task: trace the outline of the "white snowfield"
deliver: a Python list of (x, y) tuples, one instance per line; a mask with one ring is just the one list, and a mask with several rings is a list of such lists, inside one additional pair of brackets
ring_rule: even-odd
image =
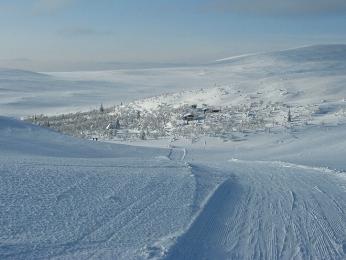
[[(65, 113), (90, 110), (99, 107), (102, 102), (104, 106), (112, 106), (162, 94), (219, 87), (229, 87), (232, 91), (227, 95), (221, 95), (221, 101), (218, 92), (211, 92), (206, 102), (211, 105), (234, 105), (256, 100), (258, 98), (273, 102), (284, 102), (288, 104), (302, 105), (320, 103), (321, 99), (339, 101), (346, 97), (345, 89), (346, 73), (346, 45), (320, 45), (269, 53), (248, 55), (211, 63), (206, 65), (185, 67), (100, 71), (35, 73), (17, 70), (0, 69), (0, 114), (18, 117), (44, 113), (50, 115), (60, 113)], [(180, 102), (199, 103), (204, 102), (206, 95), (195, 93), (189, 94), (184, 93), (183, 98), (175, 97), (172, 102), (176, 104)], [(156, 102), (144, 102), (148, 108), (155, 106)], [(169, 99), (162, 102), (171, 102)]]
[[(208, 138), (206, 150), (203, 142), (166, 149), (127, 146), (79, 140), (10, 119), (2, 117), (0, 121), (0, 199), (0, 259), (215, 259), (346, 259), (346, 180), (344, 155), (346, 151), (346, 126), (341, 126), (329, 129), (316, 128), (300, 133), (271, 136), (259, 136), (245, 142), (243, 147), (239, 144), (219, 144)], [(337, 136), (341, 137), (338, 141), (327, 143)], [(308, 151), (300, 148), (309, 146)], [(265, 139), (268, 146), (263, 145)]]
[[(0, 259), (305, 259), (346, 259), (346, 125), (344, 121), (346, 89), (346, 47), (342, 45), (309, 47), (301, 49), (229, 59), (204, 67), (106, 72), (53, 74), (65, 82), (96, 82), (95, 76), (111, 81), (118, 78), (127, 82), (143, 82), (148, 87), (177, 85), (176, 91), (188, 86), (197, 89), (218, 84), (227, 85), (234, 95), (243, 94), (235, 102), (247, 102), (251, 95), (262, 95), (268, 101), (317, 106), (316, 116), (329, 120), (326, 124), (310, 124), (268, 132), (254, 132), (243, 135), (247, 138), (225, 142), (221, 139), (202, 136), (193, 142), (185, 138), (138, 141), (139, 147), (78, 139), (7, 117), (0, 116)], [(45, 111), (46, 104), (35, 102), (50, 95), (50, 90), (38, 92), (42, 85), (33, 84), (33, 90), (26, 93), (31, 98), (29, 103), (22, 103), (23, 84), (15, 86), (16, 82), (38, 76), (7, 71), (0, 82), (1, 93), (0, 104), (3, 114), (25, 116), (26, 111)], [(216, 104), (231, 104), (230, 95), (220, 95), (219, 87), (193, 95), (167, 95), (135, 102), (137, 106), (151, 108), (160, 103), (201, 102), (209, 97)], [(51, 111), (57, 112), (69, 108), (56, 93), (46, 102), (57, 100)], [(18, 103), (9, 106), (8, 97), (15, 97), (18, 92)], [(86, 91), (86, 97), (84, 101), (93, 99)], [(77, 105), (81, 97), (76, 95), (74, 100)], [(156, 92), (165, 92), (163, 87)], [(215, 100), (210, 94), (215, 91)], [(5, 80), (9, 85), (1, 85)]]
[(49, 258), (78, 259), (131, 259), (156, 253), (155, 243), (180, 231), (188, 224), (194, 212), (194, 195), (196, 188), (196, 182), (188, 165), (179, 161), (175, 162), (168, 159), (168, 150), (148, 149), (81, 141), (6, 118), (0, 117), (0, 124), (0, 170), (0, 259), (45, 259)]
[(168, 259), (345, 259), (346, 250), (345, 237), (346, 222), (345, 215), (345, 179), (332, 172), (297, 165), (278, 162), (257, 162), (237, 161), (229, 164), (223, 170), (229, 169), (230, 177), (223, 182), (213, 194), (203, 210), (190, 227), (178, 240), (168, 253)]

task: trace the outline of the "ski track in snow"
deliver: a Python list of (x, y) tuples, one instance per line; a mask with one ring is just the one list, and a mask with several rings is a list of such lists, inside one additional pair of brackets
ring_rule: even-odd
[(346, 196), (344, 179), (327, 169), (304, 166), (280, 162), (257, 162), (232, 160), (227, 167), (234, 178), (228, 178), (215, 190), (203, 209), (187, 231), (178, 239), (176, 244), (168, 251), (167, 259), (345, 259), (346, 255)]
[(186, 156), (187, 152), (186, 148), (171, 147), (168, 156), (168, 158), (173, 161), (184, 161), (184, 160)]
[[(124, 145), (114, 145), (75, 139), (43, 128), (0, 116), (0, 259), (202, 259), (304, 259), (346, 260), (346, 168), (344, 158), (346, 144), (344, 136), (346, 55), (346, 45), (313, 47), (242, 57), (212, 65), (165, 69), (126, 70), (95, 72), (51, 73), (52, 77), (15, 70), (0, 70), (1, 91), (0, 106), (4, 115), (22, 116), (45, 112), (49, 114), (89, 110), (103, 102), (107, 106), (173, 91), (183, 91), (188, 87), (191, 91), (153, 97), (132, 104), (149, 110), (163, 103), (174, 106), (207, 103), (211, 106), (224, 106), (254, 104), (261, 101), (296, 106), (295, 113), (314, 112), (312, 124), (321, 123), (321, 129), (300, 128), (303, 133), (294, 138), (276, 137), (274, 132), (264, 138), (252, 136), (230, 143), (205, 145), (196, 153), (180, 144), (167, 149), (131, 147)], [(312, 165), (328, 166), (342, 171), (318, 167)], [(233, 156), (249, 160), (227, 160)], [(324, 127), (325, 123), (335, 125), (335, 129)]]
[[(89, 158), (90, 153), (84, 153), (87, 158), (67, 158), (59, 157), (65, 150), (70, 151), (70, 138), (60, 136), (61, 143), (59, 147), (47, 137), (54, 136), (49, 131), (35, 127), (35, 132), (30, 128), (19, 127), (23, 124), (2, 118), (4, 126), (12, 124), (17, 130), (2, 138), (3, 148), (0, 153), (0, 259), (223, 259), (346, 259), (346, 182), (345, 173), (325, 168), (302, 165), (280, 161), (264, 161), (228, 159), (218, 159), (217, 154), (210, 159), (211, 151), (203, 149), (203, 157), (196, 157), (193, 150), (188, 150), (182, 146), (173, 146), (168, 150), (146, 150), (123, 146), (113, 146), (129, 157), (119, 158)], [(32, 151), (25, 148), (25, 142), (32, 143), (34, 136), (25, 137), (28, 131), (40, 137), (34, 139), (40, 147), (47, 146), (51, 152), (45, 157), (40, 153), (36, 156), (31, 155)], [(80, 142), (79, 151), (89, 150), (89, 142)], [(108, 155), (100, 145), (99, 150), (109, 157), (113, 152), (110, 146)], [(19, 147), (15, 141), (19, 135), (24, 145)], [(340, 163), (340, 170), (345, 166)]]
[[(194, 191), (194, 179), (186, 165), (162, 161), (154, 161), (136, 162), (123, 160), (120, 169), (112, 159), (103, 162), (104, 166), (98, 166), (98, 160), (90, 159), (87, 166), (79, 163), (71, 164), (56, 164), (54, 158), (49, 158), (52, 164), (39, 162), (28, 164), (18, 163), (15, 158), (1, 164), (1, 209), (0, 217), (1, 223), (0, 232), (3, 242), (0, 243), (0, 259), (41, 259), (54, 258), (73, 259), (77, 258), (90, 259), (122, 259), (133, 258), (137, 248), (146, 243), (153, 243), (158, 236), (167, 235), (184, 223), (188, 221), (191, 210), (189, 205)], [(154, 231), (150, 229), (154, 224), (160, 223), (160, 227)], [(175, 214), (180, 214), (179, 221), (175, 220)], [(27, 240), (33, 236), (33, 240)]]

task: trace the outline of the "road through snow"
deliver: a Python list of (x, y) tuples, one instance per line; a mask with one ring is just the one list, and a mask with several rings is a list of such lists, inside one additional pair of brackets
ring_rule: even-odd
[(204, 208), (191, 226), (177, 241), (168, 254), (167, 259), (346, 259), (346, 188), (345, 175), (334, 173), (324, 169), (316, 169), (277, 162), (261, 162), (239, 161), (234, 160), (222, 166), (222, 171), (229, 170), (229, 178), (225, 177), (225, 181), (220, 184), (208, 201)]

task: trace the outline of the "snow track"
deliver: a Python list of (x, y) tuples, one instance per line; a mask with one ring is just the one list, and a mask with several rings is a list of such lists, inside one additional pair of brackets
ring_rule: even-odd
[[(149, 134), (144, 142), (153, 148), (119, 145), (77, 139), (19, 121), (0, 116), (0, 259), (175, 259), (247, 259), (346, 260), (346, 120), (346, 45), (328, 45), (246, 56), (214, 64), (180, 68), (60, 73), (51, 73), (52, 77), (46, 75), (15, 70), (0, 70), (0, 109), (3, 114), (20, 116), (46, 113), (54, 115), (62, 112), (83, 111), (100, 105), (111, 106), (121, 102), (126, 103), (103, 113), (81, 113), (54, 118), (57, 123), (78, 136), (109, 136), (110, 131), (105, 132), (106, 126), (118, 118), (123, 131), (118, 132), (120, 142), (123, 133), (135, 134), (139, 128)], [(181, 114), (195, 103), (200, 109), (203, 102), (209, 107), (222, 107), (222, 112), (209, 114), (202, 125), (193, 123), (183, 127), (179, 123)], [(45, 117), (37, 116), (35, 122), (53, 127), (55, 122)], [(165, 93), (169, 90), (178, 93), (158, 96), (126, 104), (135, 99)], [(286, 124), (287, 108), (291, 109), (293, 122)], [(158, 133), (166, 133), (164, 139), (152, 140)], [(154, 148), (155, 144), (166, 148), (169, 141), (170, 149)], [(232, 156), (246, 160), (229, 160)]]
[(169, 153), (168, 158), (173, 161), (184, 161), (187, 152), (185, 148), (171, 147)]
[[(192, 149), (187, 151), (180, 144), (169, 149), (144, 148), (105, 144), (74, 139), (43, 129), (5, 118), (0, 119), (0, 259), (228, 259), (332, 259), (341, 260), (346, 259), (346, 174), (341, 170), (346, 168), (343, 159), (324, 161), (301, 149), (288, 150), (302, 152), (300, 160), (277, 153), (276, 161), (257, 161), (266, 157), (265, 149), (256, 149), (265, 156), (242, 157), (240, 148), (232, 153), (232, 149)], [(324, 146), (325, 150), (319, 150), (318, 156), (331, 152), (330, 156), (339, 156), (344, 150), (343, 142), (336, 151), (334, 146)], [(296, 164), (293, 162), (334, 167), (340, 170)], [(302, 139), (296, 147), (300, 148), (311, 139)], [(248, 160), (228, 159), (232, 156)], [(319, 143), (310, 149), (321, 147)]]
[(195, 182), (190, 169), (184, 163), (155, 159), (142, 160), (133, 158), (95, 159), (40, 157), (25, 158), (21, 157), (0, 157), (0, 259), (133, 259), (141, 254), (141, 248), (153, 244), (162, 237), (167, 236), (188, 224), (193, 213), (191, 206), (194, 200)]
[(176, 245), (172, 248), (167, 257), (167, 259), (203, 259), (207, 250), (209, 257), (213, 257), (215, 259), (224, 259), (225, 256), (221, 254), (223, 250), (219, 245), (214, 243), (215, 248), (211, 248), (209, 242), (214, 239), (213, 243), (219, 239), (217, 237), (221, 231), (222, 233), (223, 225), (222, 221), (230, 215), (232, 215), (234, 209), (231, 207), (224, 208), (225, 205), (234, 203), (237, 198), (237, 190), (239, 187), (235, 183), (228, 179), (218, 186), (198, 216), (192, 224), (189, 229), (178, 241)]
[(227, 178), (214, 192), (203, 209), (190, 227), (178, 240), (169, 252), (166, 259), (341, 259), (345, 259), (346, 235), (346, 206), (345, 177), (326, 169), (319, 169), (304, 167), (298, 165), (276, 162), (258, 162), (232, 161), (227, 167), (235, 178)]

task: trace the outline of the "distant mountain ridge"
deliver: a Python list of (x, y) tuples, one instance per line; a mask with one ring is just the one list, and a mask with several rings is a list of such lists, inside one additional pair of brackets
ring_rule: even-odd
[(319, 45), (313, 45), (283, 50), (270, 52), (256, 53), (250, 54), (246, 54), (220, 59), (213, 62), (215, 64), (225, 64), (229, 63), (242, 61), (250, 59), (255, 59), (267, 57), (278, 59), (282, 59), (292, 61), (322, 61), (320, 60), (327, 61), (331, 60), (338, 61), (346, 61), (346, 44), (323, 44)]
[(0, 68), (0, 79), (5, 79), (3, 78), (10, 79), (19, 79), (38, 78), (48, 78), (49, 76), (45, 74), (40, 73), (31, 71), (18, 69), (8, 68)]

